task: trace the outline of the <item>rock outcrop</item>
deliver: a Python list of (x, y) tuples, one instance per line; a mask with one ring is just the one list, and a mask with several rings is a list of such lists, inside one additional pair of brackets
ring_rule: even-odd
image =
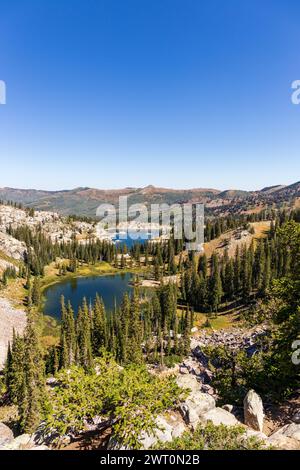
[(200, 385), (195, 376), (188, 374), (190, 375), (181, 375), (177, 377), (176, 381), (178, 386), (184, 389), (189, 389), (189, 394), (185, 401), (180, 404), (180, 411), (186, 423), (191, 426), (194, 430), (200, 422), (203, 415), (208, 411), (215, 407), (215, 399), (211, 395), (201, 392)]
[(244, 423), (248, 426), (254, 430), (261, 432), (263, 428), (264, 412), (263, 405), (262, 401), (260, 397), (254, 390), (250, 390), (244, 399)]
[(204, 423), (211, 422), (216, 426), (218, 426), (222, 424), (226, 426), (235, 426), (241, 424), (232, 413), (229, 412), (222, 408), (217, 407), (211, 409), (207, 412), (202, 415), (201, 418), (201, 422)]
[(7, 256), (16, 260), (23, 260), (25, 252), (26, 252), (26, 247), (25, 243), (19, 241), (6, 233), (4, 233), (0, 231), (0, 251), (2, 252)]
[(271, 445), (280, 449), (295, 450), (300, 450), (300, 424), (291, 423), (285, 425), (270, 436), (269, 435), (268, 441)]
[(168, 414), (164, 415), (159, 415), (156, 419), (157, 428), (150, 434), (143, 432), (141, 438), (141, 444), (143, 449), (148, 449), (153, 446), (159, 442), (165, 443), (166, 442), (171, 442), (174, 438), (179, 437), (185, 432), (187, 428), (182, 420), (177, 416), (173, 414)]
[(240, 328), (236, 328), (229, 330), (223, 330), (213, 331), (212, 333), (202, 332), (191, 340), (191, 348), (193, 355), (199, 359), (204, 365), (208, 365), (204, 362), (207, 358), (201, 349), (206, 346), (224, 346), (230, 349), (235, 350), (244, 349), (250, 357), (259, 349), (259, 340), (268, 333), (267, 327), (261, 325), (246, 331)]
[(254, 438), (264, 443), (266, 447), (270, 447), (269, 439), (268, 439), (267, 435), (261, 432), (253, 430), (248, 428), (248, 430), (247, 428), (244, 435), (244, 439), (247, 439)]
[[(6, 426), (2, 423), (0, 423), (0, 450), (50, 450), (48, 446), (44, 445), (36, 445), (31, 435), (27, 434), (22, 434), (13, 439), (13, 434), (10, 429)], [(9, 429), (9, 431), (6, 429), (5, 428)]]
[(0, 423), (0, 446), (4, 445), (4, 444), (13, 440), (13, 433), (10, 428), (3, 423)]
[(194, 430), (200, 422), (203, 415), (210, 410), (215, 407), (215, 401), (213, 397), (200, 391), (193, 391), (189, 396), (180, 406), (180, 410), (184, 419), (185, 419), (186, 423), (190, 425)]
[(14, 329), (17, 334), (22, 334), (26, 325), (26, 315), (25, 311), (18, 309), (13, 308), (10, 302), (4, 298), (0, 298), (0, 371), (3, 367), (6, 359), (8, 344), (12, 339)]
[[(170, 442), (175, 438), (181, 436), (187, 429), (187, 428), (180, 415), (173, 412), (168, 412), (162, 415), (158, 415), (155, 420), (156, 427), (150, 433), (143, 431), (139, 438), (142, 449), (148, 449), (154, 446), (159, 442), (163, 443)], [(129, 450), (127, 447), (127, 449), (115, 440), (114, 436), (112, 436), (109, 442), (108, 447), (109, 450)]]

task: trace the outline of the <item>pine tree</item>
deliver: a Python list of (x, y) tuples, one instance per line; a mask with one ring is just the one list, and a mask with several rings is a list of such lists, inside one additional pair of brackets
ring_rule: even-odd
[(119, 314), (120, 316), (120, 324), (122, 331), (122, 342), (120, 346), (120, 358), (121, 362), (127, 363), (128, 361), (129, 350), (131, 346), (129, 342), (129, 325), (131, 320), (130, 305), (130, 300), (127, 293), (125, 293), (122, 302)]
[(66, 308), (65, 301), (63, 295), (61, 298), (61, 339), (60, 344), (61, 350), (60, 359), (61, 367), (68, 367), (74, 364), (76, 355), (76, 337), (75, 326), (74, 313), (70, 302), (69, 300)]
[(28, 267), (27, 274), (27, 275), (25, 287), (28, 291), (29, 290), (31, 286), (31, 273), (29, 268)]
[(130, 307), (130, 321), (128, 331), (128, 343), (127, 356), (129, 362), (138, 364), (143, 362), (142, 347), (141, 348), (142, 338), (142, 332), (140, 310), (139, 299), (139, 295), (137, 290), (135, 289), (131, 302)]
[(83, 299), (82, 307), (79, 307), (76, 324), (77, 342), (77, 355), (79, 363), (87, 370), (91, 370), (93, 365), (92, 351), (91, 338), (91, 320), (86, 298)]
[(232, 300), (233, 299), (234, 291), (234, 264), (232, 259), (229, 259), (226, 265), (225, 270), (225, 281), (224, 290), (226, 294), (226, 296), (228, 300)]
[(11, 346), (9, 345), (8, 353), (6, 362), (5, 373), (5, 380), (10, 400), (14, 403), (18, 404), (21, 398), (21, 389), (23, 381), (24, 371), (24, 353), (25, 355), (24, 346), (24, 339), (19, 336), (13, 330), (13, 336)]
[(191, 326), (191, 315), (189, 309), (187, 309), (185, 316), (184, 326), (183, 339), (183, 351), (184, 355), (185, 355), (189, 354), (190, 350), (190, 346)]
[(207, 306), (208, 295), (207, 288), (207, 278), (203, 276), (203, 273), (201, 272), (199, 279), (198, 299), (199, 310), (206, 310)]
[(261, 285), (261, 290), (263, 294), (265, 294), (270, 285), (271, 277), (271, 265), (270, 254), (268, 249), (267, 246), (265, 252), (266, 250), (265, 260), (263, 268), (263, 277)]
[(104, 304), (102, 300), (97, 293), (95, 300), (92, 312), (92, 350), (95, 355), (99, 355), (101, 349), (107, 347), (106, 328), (106, 316)]
[(35, 277), (33, 283), (31, 295), (32, 303), (35, 306), (39, 307), (41, 302), (41, 296), (40, 281), (39, 277)]
[(42, 419), (45, 407), (45, 388), (44, 365), (42, 354), (39, 342), (39, 336), (37, 331), (32, 313), (29, 310), (27, 317), (27, 324), (24, 337), (24, 361), (23, 365), (24, 369), (21, 392), (22, 396), (18, 404), (19, 410), (21, 427), (26, 432), (30, 433), (34, 431)]
[(235, 254), (234, 267), (234, 293), (236, 298), (238, 298), (240, 294), (241, 286), (241, 266), (240, 253), (239, 246), (237, 246)]
[(199, 275), (201, 272), (203, 276), (205, 279), (207, 275), (207, 258), (205, 254), (201, 256), (200, 255), (198, 266), (198, 271)]
[(121, 256), (121, 269), (124, 269), (126, 267), (126, 263), (125, 258), (123, 253)]
[(168, 266), (168, 271), (170, 275), (172, 275), (176, 274), (177, 270), (176, 264), (175, 262), (174, 249), (173, 240), (174, 239), (170, 238), (169, 242), (168, 246), (169, 245), (168, 249), (169, 253)]
[(242, 295), (243, 301), (246, 302), (249, 298), (251, 291), (252, 284), (251, 281), (252, 275), (252, 271), (250, 263), (250, 257), (246, 247), (243, 248), (242, 257), (241, 273)]
[(212, 257), (212, 272), (210, 280), (210, 303), (213, 310), (213, 311), (217, 312), (222, 298), (223, 293), (221, 280), (218, 263), (218, 258), (215, 254)]
[[(10, 382), (12, 375), (12, 367), (13, 359), (12, 357), (11, 346), (9, 342), (8, 347), (7, 354), (4, 371), (5, 383), (7, 390), (9, 391), (10, 386)], [(15, 335), (15, 333), (13, 330), (13, 335)]]

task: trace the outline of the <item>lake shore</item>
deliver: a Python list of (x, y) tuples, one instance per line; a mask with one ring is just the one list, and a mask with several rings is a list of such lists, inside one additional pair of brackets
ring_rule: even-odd
[(44, 315), (52, 317), (58, 320), (60, 319), (61, 305), (61, 298), (64, 297), (66, 303), (70, 301), (74, 311), (75, 315), (82, 304), (83, 299), (86, 298), (88, 304), (93, 303), (97, 295), (101, 297), (104, 303), (107, 312), (112, 312), (115, 307), (119, 307), (126, 292), (130, 293), (133, 288), (133, 283), (134, 273), (125, 270), (117, 271), (98, 274), (93, 273), (89, 275), (68, 277), (61, 277), (60, 282), (53, 283), (44, 288), (43, 293), (43, 303), (41, 309)]

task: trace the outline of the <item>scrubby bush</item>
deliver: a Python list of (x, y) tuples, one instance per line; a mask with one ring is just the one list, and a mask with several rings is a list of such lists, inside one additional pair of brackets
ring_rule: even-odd
[(158, 443), (155, 447), (155, 449), (168, 450), (258, 450), (263, 448), (264, 444), (263, 442), (254, 437), (246, 438), (245, 433), (245, 429), (239, 426), (233, 426), (229, 427), (222, 425), (216, 426), (209, 422), (206, 426), (198, 426), (194, 432), (190, 431), (186, 431), (181, 437), (175, 438), (172, 442), (164, 443)]
[(110, 355), (105, 355), (101, 358), (95, 360), (95, 373), (86, 373), (83, 368), (75, 367), (59, 372), (57, 378), (59, 384), (50, 391), (51, 410), (47, 419), (47, 429), (56, 432), (61, 436), (70, 432), (77, 433), (85, 428), (85, 423), (94, 417), (99, 415), (113, 423), (114, 440), (124, 447), (133, 448), (139, 448), (139, 438), (142, 431), (150, 432), (155, 426), (155, 417), (164, 410), (175, 408), (184, 392), (176, 385), (174, 377), (160, 378), (149, 373), (145, 366), (133, 365), (121, 368)]

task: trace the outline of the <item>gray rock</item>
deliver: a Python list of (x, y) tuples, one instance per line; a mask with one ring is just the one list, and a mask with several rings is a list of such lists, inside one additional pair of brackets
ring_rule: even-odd
[(3, 423), (0, 423), (0, 445), (2, 445), (14, 439), (13, 433), (10, 428)]
[(157, 427), (152, 434), (145, 433), (143, 432), (141, 436), (140, 442), (143, 449), (148, 449), (154, 445), (159, 441), (164, 443), (172, 441), (172, 430), (173, 430), (172, 426), (168, 423), (164, 417), (158, 416), (155, 421), (156, 421)]
[(275, 437), (270, 436), (268, 439), (269, 445), (274, 448), (281, 450), (300, 450), (300, 444), (298, 440), (284, 436), (285, 435), (279, 435)]
[(250, 390), (247, 394), (244, 400), (244, 421), (246, 425), (255, 430), (261, 432), (263, 428), (264, 413), (262, 400), (258, 394), (254, 390)]
[(187, 429), (184, 422), (181, 421), (176, 423), (176, 426), (173, 427), (172, 433), (172, 437), (173, 439), (181, 436)]
[(194, 375), (189, 374), (187, 375), (181, 375), (177, 376), (176, 381), (177, 385), (182, 388), (185, 389), (189, 389), (193, 392), (194, 391), (200, 391), (200, 383), (199, 383)]
[(191, 374), (195, 374), (196, 375), (200, 374), (201, 370), (200, 368), (201, 366), (198, 361), (191, 357), (185, 359), (182, 364), (181, 367), (185, 367)]
[(198, 358), (200, 362), (207, 367), (208, 363), (205, 359), (205, 356), (202, 352), (203, 346), (226, 346), (229, 348), (234, 350), (239, 349), (247, 350), (248, 355), (251, 356), (260, 348), (259, 343), (259, 338), (267, 334), (267, 327), (260, 326), (244, 332), (241, 328), (235, 328), (230, 331), (226, 330), (221, 330), (210, 333), (202, 331), (197, 336), (192, 338), (191, 343), (191, 348), (194, 355)]
[(210, 421), (215, 425), (217, 426), (222, 424), (226, 426), (235, 426), (239, 424), (240, 424), (233, 414), (221, 408), (216, 407), (210, 410), (201, 417), (201, 421), (206, 424), (209, 420)]
[(260, 441), (265, 445), (263, 446), (269, 446), (269, 441), (267, 435), (261, 432), (250, 429), (247, 429), (243, 437), (244, 439), (255, 438)]
[(140, 440), (143, 449), (148, 449), (153, 446), (159, 442), (170, 442), (177, 437), (179, 437), (186, 431), (186, 427), (184, 423), (179, 416), (176, 417), (170, 414), (165, 416), (159, 415), (155, 420), (157, 427), (151, 434), (145, 433), (147, 432), (142, 432)]
[(183, 417), (186, 423), (190, 425), (194, 430), (198, 424), (201, 420), (201, 417), (207, 412), (215, 407), (215, 400), (211, 395), (203, 393), (199, 391), (193, 391), (185, 401), (180, 406), (180, 410)]
[(274, 433), (270, 438), (272, 437), (274, 438), (277, 436), (284, 435), (282, 436), (290, 437), (293, 439), (295, 439), (300, 442), (300, 424), (292, 423), (291, 424), (287, 424)]
[(58, 380), (54, 377), (50, 377), (46, 379), (46, 384), (51, 387), (57, 386), (59, 384)]
[(29, 434), (23, 434), (18, 436), (4, 446), (9, 450), (23, 450), (30, 449), (34, 447), (34, 443)]
[(24, 242), (20, 242), (20, 241), (5, 233), (0, 232), (0, 250), (6, 254), (8, 256), (16, 260), (23, 260), (25, 252), (26, 252), (26, 246)]
[[(140, 443), (143, 449), (147, 450), (155, 445), (159, 442), (165, 443), (166, 442), (171, 442), (174, 438), (179, 437), (186, 431), (186, 427), (184, 423), (180, 417), (173, 414), (169, 414), (164, 416), (160, 415), (155, 419), (156, 427), (153, 432), (149, 433), (143, 431), (140, 436)], [(108, 450), (130, 450), (126, 449), (112, 438), (111, 438), (108, 445)]]
[(36, 450), (41, 451), (46, 450), (50, 450), (50, 448), (48, 446), (44, 445), (38, 445), (40, 446), (35, 446), (29, 450)]
[(298, 450), (300, 449), (300, 424), (292, 423), (284, 426), (274, 433), (268, 438), (269, 443), (273, 446), (281, 449)]

